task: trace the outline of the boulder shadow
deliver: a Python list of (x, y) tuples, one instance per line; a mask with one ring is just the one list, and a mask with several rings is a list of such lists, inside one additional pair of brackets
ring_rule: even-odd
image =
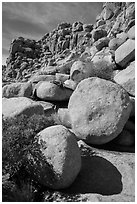
[(83, 156), (82, 159), (82, 167), (80, 172), (73, 184), (67, 189), (62, 191), (65, 193), (80, 194), (90, 193), (94, 193), (104, 195), (112, 195), (121, 193), (123, 186), (121, 179), (122, 181), (122, 176), (118, 170), (112, 163), (105, 159), (101, 157), (97, 156)]

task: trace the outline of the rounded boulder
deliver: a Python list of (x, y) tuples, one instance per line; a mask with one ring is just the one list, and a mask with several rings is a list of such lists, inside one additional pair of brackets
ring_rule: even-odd
[[(35, 176), (35, 180), (36, 178), (42, 185), (55, 189), (63, 189), (69, 187), (74, 181), (80, 171), (81, 167), (81, 157), (79, 148), (74, 134), (68, 130), (68, 129), (61, 125), (56, 125), (47, 128), (38, 133), (38, 141), (41, 154), (42, 152), (42, 157), (40, 161), (40, 166), (38, 162), (33, 163), (32, 168), (32, 175), (34, 171)], [(47, 171), (47, 164), (52, 168)], [(49, 172), (49, 175), (47, 175), (47, 172)]]
[(68, 107), (72, 128), (77, 137), (84, 140), (90, 144), (104, 144), (110, 141), (119, 135), (127, 121), (129, 117), (132, 108), (130, 100), (128, 95), (126, 91), (119, 85), (107, 80), (102, 79), (95, 77), (85, 79), (79, 83), (77, 87), (70, 98), (69, 102)]

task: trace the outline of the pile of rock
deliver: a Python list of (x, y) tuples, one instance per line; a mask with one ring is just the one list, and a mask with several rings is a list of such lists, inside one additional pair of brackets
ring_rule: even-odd
[[(20, 38), (13, 41), (11, 45), (9, 58), (7, 60), (7, 65), (6, 72), (7, 76), (15, 78), (22, 81), (3, 86), (3, 113), (4, 117), (10, 117), (22, 113), (40, 112), (44, 115), (43, 107), (49, 107), (57, 106), (57, 111), (60, 121), (63, 126), (47, 128), (40, 133), (40, 141), (46, 143), (46, 147), (41, 146), (41, 150), (52, 165), (56, 175), (55, 181), (46, 181), (46, 168), (43, 163), (42, 165), (40, 182), (54, 188), (64, 188), (68, 186), (73, 182), (80, 170), (81, 163), (76, 140), (82, 140), (91, 145), (100, 145), (112, 142), (119, 147), (124, 146), (134, 148), (135, 140), (135, 3), (131, 2), (118, 2), (114, 3), (104, 3), (102, 13), (96, 19), (95, 25), (76, 22), (72, 25), (68, 23), (62, 23), (50, 33), (45, 34), (41, 40), (37, 41)], [(15, 111), (14, 103), (17, 107), (17, 111)], [(35, 169), (39, 168), (36, 164)], [(71, 161), (70, 157), (74, 158)]]

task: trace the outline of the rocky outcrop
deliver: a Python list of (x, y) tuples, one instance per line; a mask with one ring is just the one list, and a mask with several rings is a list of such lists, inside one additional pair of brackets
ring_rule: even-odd
[[(22, 37), (12, 40), (6, 66), (2, 66), (3, 94), (3, 118), (11, 118), (23, 114), (30, 116), (34, 114), (43, 114), (47, 117), (51, 117), (54, 113), (60, 125), (44, 129), (39, 134), (39, 140), (40, 150), (43, 159), (36, 159), (29, 155), (28, 160), (32, 164), (29, 170), (39, 183), (48, 187), (55, 189), (68, 188), (63, 192), (71, 192), (90, 202), (99, 201), (109, 202), (114, 201), (134, 201), (134, 168), (135, 134), (135, 2), (107, 2), (103, 4), (102, 12), (97, 16), (95, 24), (87, 24), (77, 21), (72, 24), (65, 22), (61, 23), (52, 31), (45, 34), (39, 41), (26, 39)], [(76, 140), (80, 140), (78, 149)], [(90, 144), (92, 147), (87, 146), (83, 141)], [(102, 148), (110, 151), (97, 150)], [(119, 153), (123, 151), (133, 153)], [(79, 147), (82, 151), (80, 157)], [(82, 169), (81, 166), (81, 157), (82, 159)]]

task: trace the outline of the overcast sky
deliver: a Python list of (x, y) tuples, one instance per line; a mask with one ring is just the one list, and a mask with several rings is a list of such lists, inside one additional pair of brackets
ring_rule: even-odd
[(27, 38), (38, 40), (46, 33), (52, 31), (52, 29), (56, 28), (59, 23), (64, 22), (68, 22), (72, 23), (76, 21), (81, 21), (85, 23), (95, 23), (95, 19), (97, 15), (101, 12), (102, 8), (102, 3), (96, 2), (3, 2), (2, 5), (2, 56), (3, 54), (2, 64), (5, 64), (5, 60), (9, 54), (9, 49), (10, 43), (12, 39), (21, 36)]

